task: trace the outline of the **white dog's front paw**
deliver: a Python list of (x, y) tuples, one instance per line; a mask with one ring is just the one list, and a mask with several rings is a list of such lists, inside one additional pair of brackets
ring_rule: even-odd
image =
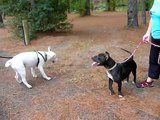
[(30, 89), (33, 87), (30, 85), (25, 85)]
[(39, 77), (35, 74), (34, 73), (33, 78), (36, 78)]
[(44, 77), (44, 79), (49, 80), (53, 79), (50, 77)]

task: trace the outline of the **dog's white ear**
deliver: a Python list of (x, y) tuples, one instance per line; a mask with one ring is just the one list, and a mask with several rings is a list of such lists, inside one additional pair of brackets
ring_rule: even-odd
[(48, 47), (48, 51), (52, 51), (51, 47), (49, 45)]

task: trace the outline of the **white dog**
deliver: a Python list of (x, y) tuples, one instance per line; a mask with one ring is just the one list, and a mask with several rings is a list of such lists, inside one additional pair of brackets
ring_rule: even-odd
[(15, 77), (18, 83), (22, 83), (23, 82), (28, 88), (32, 88), (32, 86), (31, 85), (27, 83), (26, 76), (26, 72), (25, 68), (27, 67), (31, 67), (31, 72), (33, 77), (37, 77), (36, 73), (35, 72), (35, 67), (39, 67), (38, 68), (44, 79), (49, 80), (51, 80), (51, 77), (48, 77), (45, 73), (43, 67), (44, 63), (48, 61), (52, 61), (53, 62), (57, 61), (57, 59), (56, 54), (52, 51), (50, 47), (48, 47), (48, 51), (47, 52), (43, 51), (28, 52), (24, 52), (19, 54), (15, 56), (11, 59), (6, 62), (5, 67), (7, 67), (11, 66), (16, 73)]

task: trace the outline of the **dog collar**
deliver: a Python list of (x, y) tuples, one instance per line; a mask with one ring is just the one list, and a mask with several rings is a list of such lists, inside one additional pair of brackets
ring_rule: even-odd
[(110, 71), (114, 69), (117, 65), (117, 63), (115, 63), (115, 65), (109, 69), (108, 70)]

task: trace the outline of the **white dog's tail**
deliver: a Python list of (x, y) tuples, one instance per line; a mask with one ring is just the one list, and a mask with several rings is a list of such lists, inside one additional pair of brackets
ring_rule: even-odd
[(12, 59), (9, 60), (5, 63), (5, 67), (9, 67), (10, 66), (12, 62), (11, 63)]

